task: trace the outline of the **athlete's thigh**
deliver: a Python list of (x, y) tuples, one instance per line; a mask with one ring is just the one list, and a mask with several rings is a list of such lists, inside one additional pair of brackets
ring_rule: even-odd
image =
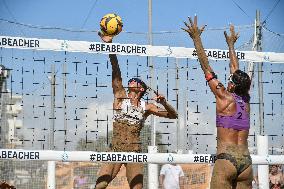
[(126, 174), (129, 185), (131, 189), (142, 189), (143, 187), (143, 164), (128, 163), (127, 165), (126, 163)]
[(233, 181), (237, 174), (236, 168), (234, 166), (229, 160), (219, 159), (215, 162), (215, 164), (213, 169), (213, 173), (211, 178), (210, 187), (212, 189), (221, 189), (219, 188), (226, 189), (231, 189), (232, 187)]
[(237, 185), (236, 189), (250, 189), (252, 188), (253, 174), (252, 166), (251, 165), (246, 169), (238, 176), (237, 181)]
[(98, 177), (102, 176), (107, 175), (111, 176), (112, 179), (116, 176), (119, 171), (122, 164), (118, 163), (106, 163), (102, 164), (102, 165), (98, 173)]

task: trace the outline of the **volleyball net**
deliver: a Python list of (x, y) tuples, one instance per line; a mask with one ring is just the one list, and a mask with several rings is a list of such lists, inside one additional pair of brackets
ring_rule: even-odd
[[(188, 186), (197, 188), (206, 183), (210, 177), (210, 164), (215, 162), (216, 141), (215, 114), (215, 99), (206, 83), (194, 48), (187, 48), (183, 46), (193, 46), (188, 36), (181, 32), (168, 32), (154, 33), (154, 46), (147, 45), (147, 35), (142, 33), (123, 32), (115, 39), (121, 43), (106, 44), (100, 42), (98, 37), (94, 40), (95, 32), (80, 34), (84, 41), (78, 41), (78, 31), (71, 35), (69, 31), (61, 31), (39, 28), (28, 28), (21, 26), (18, 31), (12, 23), (7, 25), (14, 27), (14, 31), (2, 29), (0, 39), (1, 89), (1, 128), (0, 153), (1, 178), (12, 181), (19, 188), (45, 188), (47, 180), (47, 160), (56, 161), (56, 179), (57, 188), (70, 188), (76, 175), (84, 174), (88, 176), (89, 188), (95, 183), (97, 173), (101, 162), (122, 162), (155, 163), (159, 164), (174, 163), (195, 164), (187, 168), (186, 177)], [(241, 33), (240, 41), (236, 47), (241, 70), (247, 70), (249, 61), (257, 65), (263, 63), (264, 107), (264, 134), (268, 136), (268, 155), (257, 155), (257, 136), (259, 132), (259, 104), (257, 84), (258, 76), (255, 70), (254, 74), (251, 93), (251, 127), (248, 142), (254, 164), (283, 164), (284, 145), (283, 140), (284, 129), (283, 112), (284, 37), (264, 29), (265, 40), (271, 41), (264, 46), (264, 52), (251, 51), (253, 44), (253, 28), (250, 26), (236, 27)], [(156, 118), (156, 137), (157, 153), (148, 153), (147, 147), (151, 145), (151, 121), (147, 120), (141, 134), (142, 154), (106, 152), (111, 142), (113, 113), (112, 106), (113, 96), (111, 84), (111, 67), (107, 54), (117, 54), (122, 74), (124, 87), (130, 78), (139, 77), (148, 84), (150, 83), (149, 69), (154, 68), (153, 88), (166, 97), (179, 113), (179, 120)], [(203, 41), (210, 64), (225, 86), (229, 75), (228, 53), (223, 34), (224, 29), (209, 29), (203, 33)], [(112, 183), (111, 188), (120, 187), (127, 182), (123, 174)], [(155, 94), (150, 91), (144, 98), (148, 103)], [(145, 186), (149, 177), (145, 169)], [(155, 66), (150, 66), (150, 56)], [(179, 154), (171, 153), (179, 150)], [(168, 46), (173, 43), (177, 46)]]

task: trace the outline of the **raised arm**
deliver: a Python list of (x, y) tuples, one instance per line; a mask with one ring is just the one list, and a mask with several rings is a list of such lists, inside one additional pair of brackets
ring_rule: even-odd
[(228, 32), (224, 31), (224, 35), (226, 39), (227, 44), (228, 44), (230, 60), (230, 74), (232, 74), (237, 70), (239, 69), (239, 64), (234, 47), (234, 43), (236, 42), (239, 37), (239, 33), (236, 34), (233, 25), (230, 25), (230, 31), (231, 35), (227, 35), (227, 33)]
[[(112, 67), (112, 85), (114, 97), (114, 106), (115, 110), (119, 105), (122, 100), (122, 99), (127, 97), (126, 92), (123, 86), (122, 81), (121, 73), (117, 57), (115, 54), (110, 54), (109, 57)], [(105, 36), (101, 33), (99, 31), (99, 35), (105, 43), (112, 43), (112, 38), (114, 37), (109, 36)]]
[(125, 98), (126, 96), (126, 92), (123, 86), (122, 81), (121, 73), (117, 58), (118, 57), (114, 54), (110, 54), (109, 56), (112, 67), (112, 85), (114, 97), (118, 99)]
[(158, 95), (153, 99), (155, 100), (162, 105), (163, 105), (164, 108), (161, 108), (152, 103), (147, 104), (146, 111), (147, 109), (147, 113), (146, 116), (150, 115), (151, 114), (161, 117), (169, 118), (172, 119), (176, 119), (178, 118), (178, 114), (174, 108), (168, 103), (163, 95)]
[(201, 67), (205, 75), (209, 74), (213, 71), (209, 64), (209, 62), (202, 44), (201, 38), (200, 36), (201, 34), (204, 30), (205, 29), (205, 25), (200, 29), (198, 28), (197, 23), (197, 16), (195, 16), (194, 19), (194, 24), (192, 21), (190, 17), (189, 16), (189, 20), (190, 26), (188, 23), (184, 22), (187, 28), (186, 29), (182, 28), (185, 31), (189, 34), (192, 39), (194, 43), (195, 47), (198, 57)]
[(202, 44), (201, 37), (200, 37), (205, 27), (206, 26), (201, 27), (201, 29), (198, 28), (197, 23), (197, 16), (194, 17), (194, 23), (189, 16), (189, 23), (184, 22), (186, 28), (181, 28), (189, 34), (193, 41), (201, 67), (205, 75), (205, 77), (211, 90), (214, 94), (216, 98), (223, 98), (225, 95), (226, 90), (222, 83), (218, 81), (217, 76), (214, 72), (210, 65), (206, 54)]

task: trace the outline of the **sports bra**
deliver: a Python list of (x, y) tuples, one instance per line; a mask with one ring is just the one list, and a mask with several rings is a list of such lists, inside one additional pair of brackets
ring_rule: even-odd
[(232, 93), (232, 95), (235, 101), (237, 108), (236, 112), (234, 115), (230, 116), (217, 115), (216, 118), (216, 125), (217, 127), (230, 128), (240, 131), (241, 130), (249, 130), (250, 126), (250, 116), (245, 107), (246, 107), (246, 103), (241, 96), (239, 96), (234, 93)]
[(139, 124), (144, 123), (145, 119), (144, 115), (146, 107), (146, 104), (144, 100), (139, 101), (141, 102), (141, 103), (139, 107), (136, 107), (131, 104), (130, 99), (124, 99), (122, 102), (121, 109), (117, 110), (114, 111), (114, 120), (117, 121), (126, 121), (130, 124)]

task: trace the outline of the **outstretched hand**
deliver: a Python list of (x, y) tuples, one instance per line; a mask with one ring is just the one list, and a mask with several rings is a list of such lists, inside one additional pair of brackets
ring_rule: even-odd
[(226, 39), (227, 44), (230, 45), (234, 45), (234, 44), (237, 40), (239, 37), (239, 33), (240, 32), (236, 33), (235, 34), (234, 25), (231, 24), (230, 27), (230, 31), (231, 35), (228, 35), (226, 31), (224, 31), (224, 35)]
[(166, 102), (166, 100), (164, 96), (162, 95), (158, 95), (152, 99), (154, 100), (158, 103), (162, 104)]
[(108, 43), (112, 43), (113, 36), (104, 35), (103, 33), (99, 31), (98, 34), (104, 42)]
[(198, 28), (197, 23), (197, 16), (194, 17), (194, 23), (191, 18), (192, 17), (188, 17), (189, 21), (189, 23), (185, 22), (184, 23), (186, 27), (187, 28), (180, 28), (189, 34), (192, 39), (196, 39), (194, 38), (199, 37), (204, 30), (206, 26), (207, 25), (205, 25), (200, 28)]

